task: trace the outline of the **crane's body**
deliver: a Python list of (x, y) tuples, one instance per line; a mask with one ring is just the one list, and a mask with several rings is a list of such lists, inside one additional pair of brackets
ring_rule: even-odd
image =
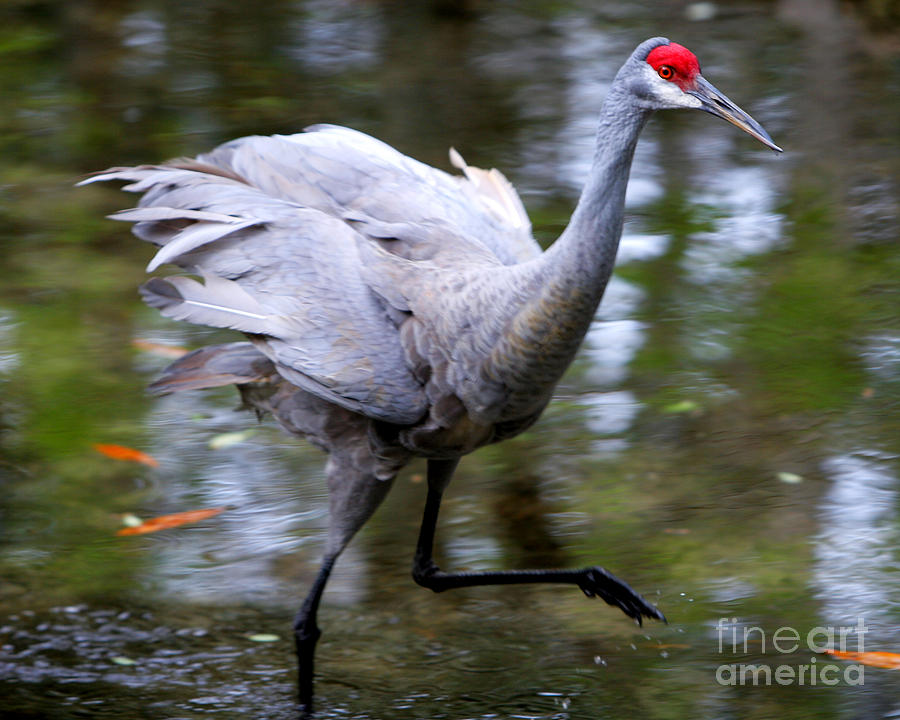
[(641, 43), (619, 72), (602, 107), (591, 173), (566, 231), (545, 253), (532, 238), (528, 217), (514, 189), (499, 172), (468, 167), (454, 151), (450, 157), (464, 175), (452, 175), (417, 162), (369, 136), (338, 126), (315, 126), (298, 135), (241, 138), (200, 157), (154, 166), (111, 169), (88, 180), (129, 180), (126, 189), (144, 193), (139, 206), (112, 216), (136, 223), (134, 233), (160, 248), (147, 270), (172, 262), (203, 281), (183, 276), (150, 279), (141, 289), (144, 299), (170, 318), (244, 331), (249, 341), (202, 348), (175, 362), (152, 387), (158, 393), (236, 383), (248, 405), (271, 414), (291, 433), (306, 437), (329, 453), (330, 530), (322, 569), (295, 621), (301, 704), (311, 709), (317, 606), (335, 559), (385, 496), (394, 477), (412, 456), (429, 458), (428, 496), (412, 574), (418, 582), (436, 591), (468, 585), (567, 582), (618, 607), (635, 619), (663, 616), (624, 583), (601, 569), (448, 573), (438, 569), (431, 556), (439, 501), (460, 457), (481, 446), (520, 433), (539, 417), (584, 337), (611, 274), (622, 229), (625, 188), (638, 135), (655, 109), (698, 108), (723, 117), (776, 150), (763, 129), (702, 78), (691, 51), (660, 37)]

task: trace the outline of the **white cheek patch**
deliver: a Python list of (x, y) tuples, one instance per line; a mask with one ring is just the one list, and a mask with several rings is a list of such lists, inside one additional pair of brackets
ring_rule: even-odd
[(676, 84), (658, 78), (658, 81), (664, 86), (660, 92), (662, 102), (670, 103), (672, 108), (680, 108), (699, 109), (702, 105), (701, 101), (694, 96), (684, 92)]
[(645, 64), (642, 70), (647, 86), (651, 90), (654, 103), (658, 108), (678, 109), (682, 108), (689, 109), (699, 109), (703, 106), (699, 99), (681, 90), (675, 83), (663, 80), (649, 64)]

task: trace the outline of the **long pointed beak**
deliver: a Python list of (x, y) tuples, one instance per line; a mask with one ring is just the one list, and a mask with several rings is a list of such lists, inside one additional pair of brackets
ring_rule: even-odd
[(686, 90), (688, 94), (693, 95), (701, 101), (703, 110), (722, 118), (736, 126), (772, 149), (778, 152), (783, 152), (781, 148), (774, 143), (768, 133), (748, 114), (731, 101), (704, 78), (698, 74), (695, 78), (694, 88)]

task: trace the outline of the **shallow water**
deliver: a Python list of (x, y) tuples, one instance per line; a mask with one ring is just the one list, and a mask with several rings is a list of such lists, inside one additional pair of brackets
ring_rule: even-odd
[[(541, 421), (525, 434), (465, 458), (443, 506), (437, 553), (448, 569), (603, 564), (660, 605), (670, 622), (636, 627), (619, 613), (566, 587), (474, 588), (436, 596), (412, 584), (409, 568), (424, 496), (421, 463), (405, 470), (382, 508), (341, 558), (325, 597), (318, 668), (321, 716), (339, 718), (721, 718), (894, 717), (900, 710), (900, 682), (891, 670), (834, 661), (820, 649), (858, 647), (860, 617), (865, 650), (899, 651), (897, 542), (900, 369), (900, 92), (897, 35), (880, 34), (837, 3), (789, 0), (721, 6), (712, 20), (692, 21), (705, 7), (640, 3), (476, 3), (473, 15), (442, 14), (423, 4), (305, 2), (174, 4), (146, 1), (15, 4), (0, 10), (0, 248), (0, 716), (42, 718), (294, 717), (290, 620), (317, 568), (327, 520), (323, 455), (236, 408), (231, 390), (150, 398), (143, 388), (169, 360), (133, 346), (136, 340), (193, 347), (232, 336), (162, 320), (136, 298), (150, 250), (103, 216), (134, 200), (108, 187), (71, 188), (88, 170), (196, 153), (241, 134), (291, 132), (321, 120), (364, 129), (424, 161), (449, 169), (447, 148), (454, 145), (474, 166), (500, 167), (519, 188), (542, 243), (559, 235), (588, 169), (595, 115), (614, 72), (639, 40), (663, 33), (697, 51), (707, 77), (761, 122), (787, 153), (777, 157), (719, 120), (688, 113), (660, 115), (646, 129), (635, 157), (620, 263), (585, 345)], [(217, 505), (230, 509), (201, 523), (142, 537), (116, 537), (123, 514), (154, 515)], [(101, 457), (93, 443), (116, 443), (144, 450), (160, 462), (156, 469)], [(211, 439), (247, 429), (243, 442), (212, 450)], [(769, 669), (761, 674), (737, 676), (748, 663)]]

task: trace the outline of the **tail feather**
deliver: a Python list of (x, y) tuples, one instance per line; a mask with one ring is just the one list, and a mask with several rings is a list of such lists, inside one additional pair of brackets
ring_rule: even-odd
[(286, 331), (286, 319), (272, 312), (261, 304), (258, 299), (246, 291), (236, 282), (210, 274), (203, 274), (204, 284), (187, 277), (152, 278), (140, 287), (140, 293), (147, 304), (158, 309), (164, 316), (197, 324), (240, 330), (249, 333), (266, 333), (279, 336)]
[(177, 360), (166, 368), (161, 376), (148, 387), (151, 392), (160, 395), (179, 391), (263, 382), (276, 375), (274, 365), (249, 342), (237, 342), (204, 347), (187, 354)]

